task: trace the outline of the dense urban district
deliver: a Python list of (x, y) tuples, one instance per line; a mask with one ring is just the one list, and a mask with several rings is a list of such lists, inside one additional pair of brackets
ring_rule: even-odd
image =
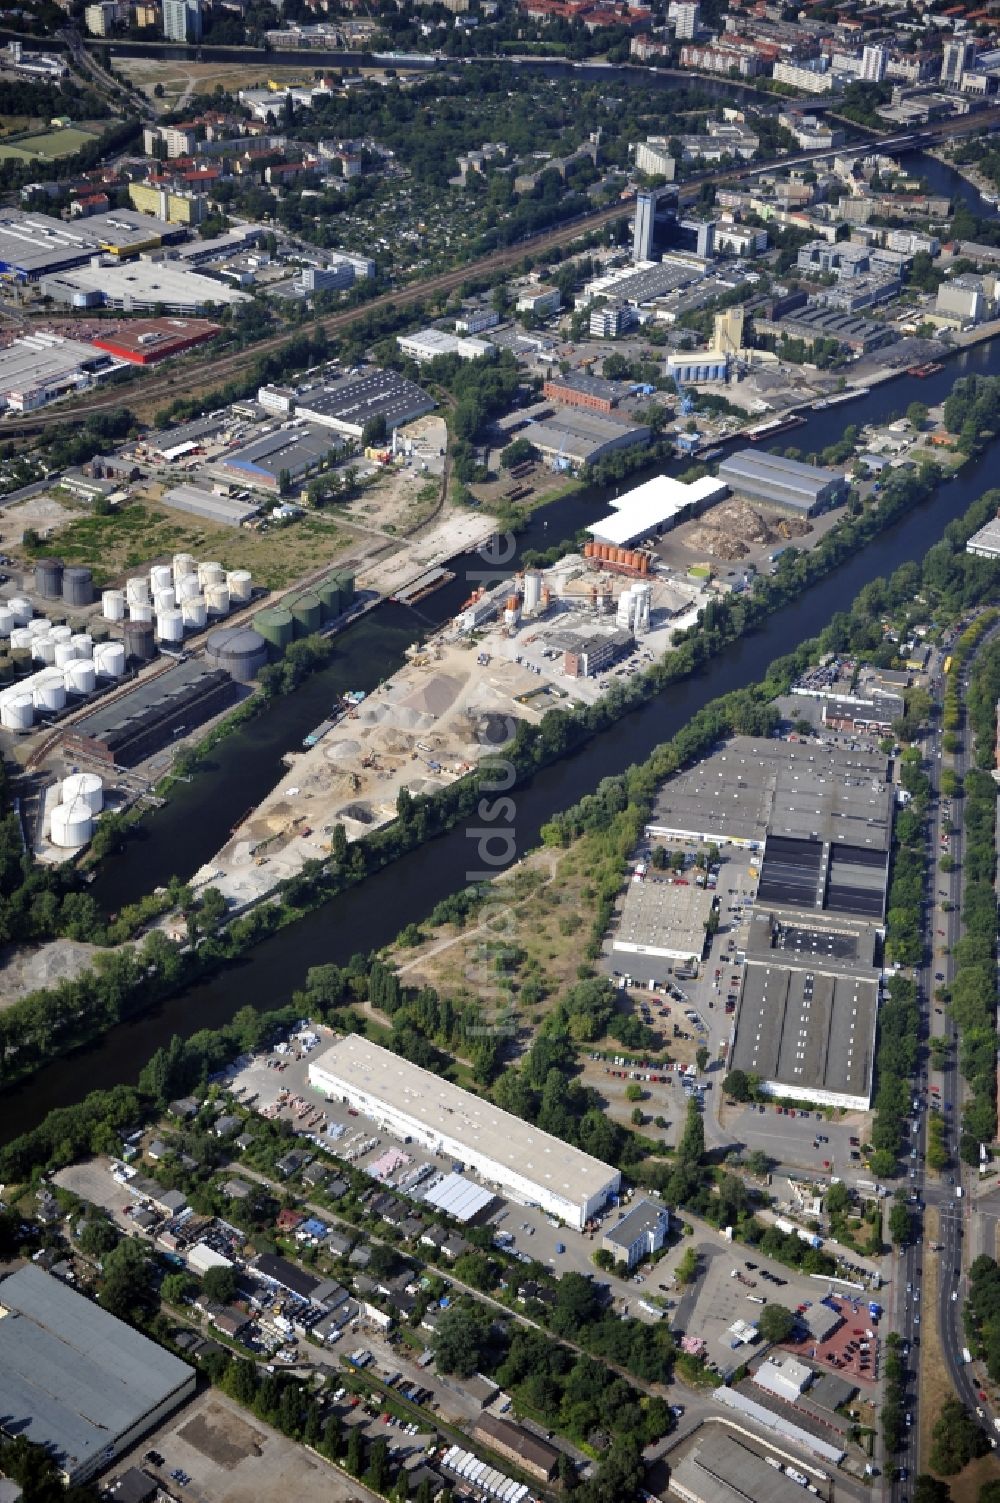
[(23, 0), (0, 19), (0, 1503), (236, 1503), (292, 1497), (318, 1503), (798, 1503), (1000, 1503), (1000, 1168), (996, 845), (1000, 639), (1000, 12), (971, 0), (702, 0)]

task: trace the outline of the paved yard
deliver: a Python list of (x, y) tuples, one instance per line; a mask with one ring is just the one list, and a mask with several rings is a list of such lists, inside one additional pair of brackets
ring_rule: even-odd
[[(151, 1447), (164, 1456), (164, 1468), (146, 1467), (150, 1474), (159, 1478), (170, 1492), (193, 1503), (259, 1503), (263, 1499), (295, 1498), (295, 1503), (354, 1503), (375, 1496), (359, 1483), (344, 1476), (300, 1446), (249, 1415), (223, 1395), (211, 1389), (186, 1406), (152, 1434), (145, 1437), (118, 1471), (142, 1464), (142, 1457)], [(182, 1491), (169, 1477), (175, 1468), (184, 1471), (192, 1480)]]

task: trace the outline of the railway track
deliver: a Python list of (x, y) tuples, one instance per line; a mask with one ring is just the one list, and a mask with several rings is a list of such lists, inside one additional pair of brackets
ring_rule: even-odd
[[(452, 292), (466, 281), (513, 265), (528, 255), (567, 245), (582, 235), (630, 213), (630, 199), (620, 201), (428, 278), (385, 292), (360, 307), (345, 309), (322, 317), (313, 325), (331, 336), (342, 334), (375, 312), (409, 308), (439, 292)], [(61, 421), (75, 422), (125, 406), (131, 398), (147, 406), (174, 398), (184, 377), (165, 373), (134, 387), (116, 387), (79, 403), (61, 405), (58, 412), (0, 422), (0, 440), (34, 435)], [(242, 350), (202, 363), (197, 387), (188, 386), (188, 394), (208, 392), (247, 368), (247, 363), (283, 349), (303, 331), (295, 330), (269, 336), (248, 350)], [(910, 137), (871, 136), (871, 140), (889, 148), (905, 142), (921, 145), (971, 130), (967, 116), (958, 121), (942, 122)], [(686, 182), (680, 196), (682, 201), (696, 198), (703, 183), (737, 182), (766, 169), (756, 164), (752, 169), (740, 168), (700, 174)], [(986, 133), (1000, 126), (1000, 108), (977, 113), (974, 129)], [(832, 151), (795, 154), (795, 163), (832, 155)]]
[[(550, 231), (546, 231), (498, 251), (414, 284), (386, 292), (361, 306), (332, 313), (316, 321), (312, 328), (322, 328), (327, 335), (342, 334), (374, 312), (408, 308), (442, 291), (449, 292), (476, 277), (516, 263), (526, 255), (568, 243), (586, 233), (628, 213), (628, 205), (620, 202)], [(38, 433), (61, 421), (74, 422), (127, 405), (131, 396), (146, 404), (175, 397), (182, 378), (176, 374), (148, 379), (140, 387), (116, 387), (80, 403), (60, 404), (58, 412), (0, 423), (0, 440)], [(197, 389), (203, 390), (223, 384), (234, 374), (245, 372), (248, 362), (283, 349), (304, 331), (297, 329), (265, 338), (252, 347), (202, 363)]]

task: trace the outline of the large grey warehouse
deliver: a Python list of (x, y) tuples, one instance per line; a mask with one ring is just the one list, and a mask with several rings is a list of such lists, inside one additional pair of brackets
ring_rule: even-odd
[(750, 448), (738, 451), (722, 461), (718, 468), (718, 477), (737, 495), (795, 514), (813, 516), (835, 505), (845, 497), (848, 489), (848, 481), (836, 472)]
[(666, 782), (658, 797), (646, 832), (672, 842), (734, 844), (759, 852), (759, 874), (742, 970), (741, 993), (728, 1066), (758, 1078), (762, 1089), (772, 1094), (849, 1109), (867, 1109), (871, 1099), (876, 1022), (879, 1003), (879, 931), (885, 918), (894, 798), (884, 754), (764, 738), (735, 737), (723, 748)]
[(448, 1159), (459, 1159), (502, 1193), (523, 1204), (537, 1205), (580, 1231), (619, 1188), (621, 1174), (595, 1158), (436, 1075), (359, 1036), (351, 1034), (335, 1043), (308, 1067), (310, 1084), (330, 1097), (344, 1102), (404, 1141), (413, 1140)]
[(0, 1427), (11, 1437), (20, 1436), (49, 1450), (70, 1486), (82, 1483), (126, 1450), (195, 1392), (195, 1370), (35, 1265), (29, 1264), (0, 1282)]
[(521, 433), (545, 458), (562, 459), (576, 466), (592, 463), (615, 451), (647, 444), (652, 436), (648, 426), (631, 424), (625, 421), (587, 410), (565, 408), (549, 418), (529, 424)]

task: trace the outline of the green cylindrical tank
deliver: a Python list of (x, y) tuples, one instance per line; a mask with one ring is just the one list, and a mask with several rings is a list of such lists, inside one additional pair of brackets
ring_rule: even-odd
[(96, 620), (89, 625), (89, 632), (92, 639), (95, 643), (108, 641), (110, 638), (110, 627), (104, 622)]
[(341, 610), (346, 610), (355, 600), (355, 578), (352, 572), (342, 572), (337, 575), (337, 580), (339, 585)]
[(293, 618), (289, 610), (281, 606), (261, 610), (253, 619), (253, 628), (267, 641), (271, 655), (281, 655), (293, 639), (294, 633)]
[(16, 674), (21, 674), (31, 671), (32, 660), (30, 648), (15, 648), (11, 650), (10, 659)]
[(294, 633), (296, 637), (303, 637), (319, 631), (323, 623), (323, 610), (320, 598), (311, 592), (304, 592), (298, 596), (286, 602), (294, 623)]
[(341, 613), (341, 600), (340, 587), (336, 577), (323, 580), (317, 588), (317, 593), (323, 606), (324, 620), (332, 620)]
[(15, 674), (15, 666), (11, 656), (4, 655), (0, 657), (0, 684), (8, 684), (13, 681)]

